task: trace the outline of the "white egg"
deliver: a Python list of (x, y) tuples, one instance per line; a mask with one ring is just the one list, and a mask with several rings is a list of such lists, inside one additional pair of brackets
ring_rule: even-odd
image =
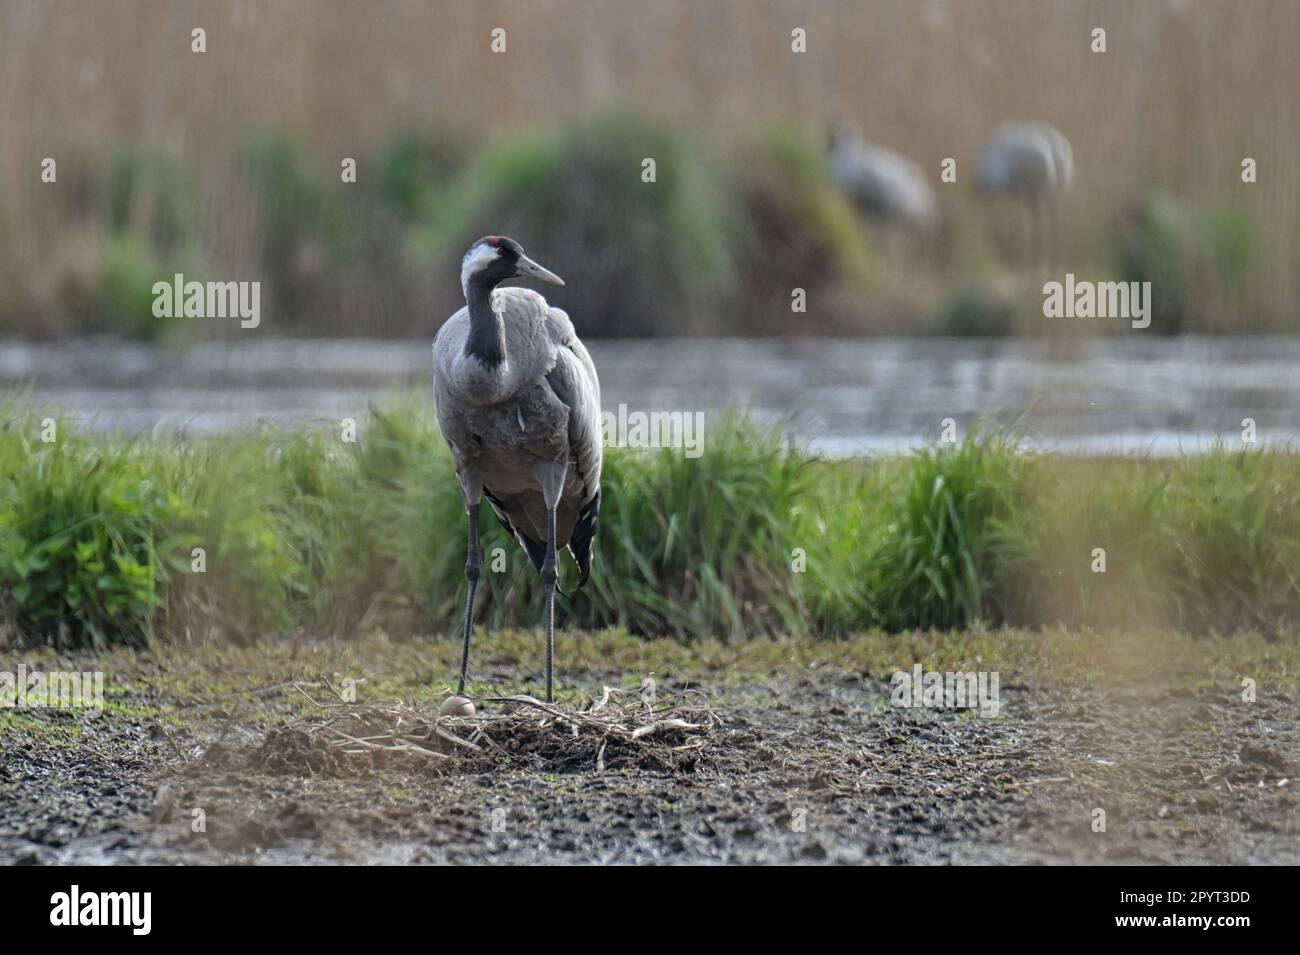
[(460, 695), (454, 695), (442, 703), (439, 711), (440, 715), (446, 715), (458, 717), (471, 717), (475, 715), (475, 707), (469, 699)]

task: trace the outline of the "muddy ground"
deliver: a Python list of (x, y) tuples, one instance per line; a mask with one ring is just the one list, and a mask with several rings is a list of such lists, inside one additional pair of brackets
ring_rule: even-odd
[[(357, 768), (337, 765), (301, 721), (344, 680), (356, 680), (358, 700), (398, 698), (434, 708), (446, 694), (456, 647), (447, 641), (271, 642), (256, 650), (179, 647), (67, 657), (29, 651), (0, 653), (0, 668), (103, 669), (109, 706), (99, 719), (53, 710), (0, 710), (0, 862), (9, 863), (1021, 863), (1300, 863), (1300, 742), (1299, 641), (1196, 641), (1169, 635), (1089, 636), (992, 632), (960, 636), (866, 637), (839, 643), (786, 642), (686, 647), (610, 634), (566, 635), (557, 651), (566, 707), (608, 685), (636, 688), (651, 673), (661, 692), (697, 687), (721, 720), (700, 752), (680, 766), (520, 761), (483, 766)], [(890, 706), (890, 673), (919, 661), (929, 669), (999, 670), (1000, 715)], [(537, 690), (541, 644), (533, 634), (493, 635), (477, 639), (475, 695)], [(1256, 680), (1255, 702), (1243, 701), (1243, 676)], [(1105, 832), (1094, 831), (1098, 809), (1105, 812)]]

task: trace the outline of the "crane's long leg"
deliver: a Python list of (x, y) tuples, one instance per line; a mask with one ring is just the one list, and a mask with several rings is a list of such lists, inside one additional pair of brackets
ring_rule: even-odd
[(1057, 203), (1049, 201), (1046, 213), (1046, 221), (1047, 237), (1046, 242), (1048, 266), (1049, 273), (1053, 273), (1062, 267), (1062, 263), (1059, 244), (1059, 233), (1058, 210)]
[(546, 553), (541, 570), (541, 574), (544, 586), (544, 624), (546, 632), (546, 703), (553, 703), (554, 601), (554, 596), (557, 582), (556, 507), (552, 504), (548, 509), (548, 528), (546, 546)]
[(468, 592), (464, 618), (463, 648), (458, 689), (458, 694), (464, 695), (469, 653), (474, 600), (481, 567), (481, 555), (478, 520), (479, 516), (478, 502), (468, 507), (469, 527), (468, 553), (465, 568), (466, 577), (468, 582)]
[(1020, 268), (1027, 273), (1030, 280), (1036, 278), (1038, 265), (1037, 223), (1038, 219), (1037, 205), (1031, 195), (1025, 201), (1025, 211), (1024, 244)]

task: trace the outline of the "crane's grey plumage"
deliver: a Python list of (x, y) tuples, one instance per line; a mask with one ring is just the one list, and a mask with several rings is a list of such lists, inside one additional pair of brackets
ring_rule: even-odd
[(903, 227), (923, 235), (932, 231), (938, 223), (938, 206), (934, 191), (920, 167), (910, 159), (884, 147), (865, 142), (861, 132), (855, 124), (845, 121), (835, 125), (831, 133), (831, 143), (827, 158), (827, 169), (832, 182), (872, 221), (882, 228)]
[[(1054, 244), (1056, 229), (1056, 207), (1073, 185), (1074, 165), (1072, 149), (1066, 137), (1050, 124), (1034, 121), (1014, 121), (1001, 124), (990, 135), (983, 150), (977, 175), (977, 185), (982, 192), (1016, 197), (1025, 202), (1030, 222), (1031, 243), (1041, 215), (1046, 215), (1049, 245)], [(1054, 249), (1047, 248), (1047, 259), (1050, 265)]]
[(602, 454), (599, 383), (595, 367), (566, 313), (529, 289), (496, 287), (507, 278), (529, 276), (561, 286), (563, 281), (528, 258), (516, 241), (492, 235), (474, 243), (463, 260), (461, 277), (467, 305), (445, 322), (434, 340), (434, 391), (439, 425), (450, 447), (469, 516), (468, 590), (459, 692), (464, 693), (474, 595), (481, 564), (478, 531), (478, 504), (485, 497), (502, 524), (522, 545), (544, 582), (544, 624), (547, 635), (547, 701), (553, 700), (553, 600), (557, 582), (556, 555), (566, 545), (580, 567), (579, 587), (589, 576), (599, 507)]
[(1014, 194), (1038, 200), (1057, 200), (1071, 188), (1074, 174), (1072, 148), (1064, 135), (1047, 123), (1030, 121), (1015, 121), (1001, 124), (991, 134), (984, 147), (979, 168), (978, 183), (983, 190)]

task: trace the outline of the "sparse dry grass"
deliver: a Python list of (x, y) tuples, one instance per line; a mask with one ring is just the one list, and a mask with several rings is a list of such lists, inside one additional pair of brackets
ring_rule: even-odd
[(313, 758), (341, 772), (390, 764), (414, 766), (435, 771), (509, 763), (553, 772), (581, 768), (598, 773), (631, 765), (671, 769), (695, 764), (711, 741), (716, 741), (721, 721), (704, 695), (693, 691), (647, 695), (638, 690), (604, 686), (599, 696), (577, 707), (545, 703), (527, 694), (478, 700), (478, 711), (469, 716), (444, 714), (431, 707), (397, 701), (357, 704), (337, 694), (324, 700), (308, 698), (315, 709), (296, 722), (273, 733), (262, 748), (267, 761)]

